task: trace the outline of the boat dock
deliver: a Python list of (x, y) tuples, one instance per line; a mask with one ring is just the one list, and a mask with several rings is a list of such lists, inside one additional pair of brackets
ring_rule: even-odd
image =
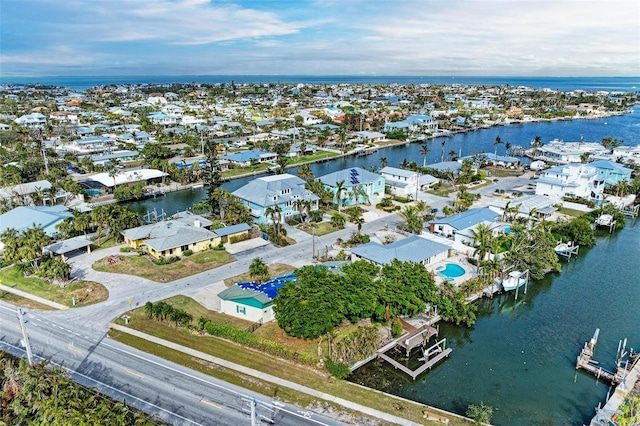
[[(577, 359), (576, 365), (576, 369), (582, 369), (591, 373), (598, 379), (602, 379), (612, 385), (616, 385), (624, 381), (629, 373), (640, 360), (640, 354), (626, 353), (626, 341), (618, 343), (617, 366), (616, 372), (611, 372), (600, 367), (598, 362), (592, 359), (599, 335), (599, 329), (596, 329), (594, 334), (590, 341), (586, 342)], [(626, 355), (629, 355), (628, 359), (623, 361)]]
[(446, 339), (442, 339), (430, 347), (423, 350), (423, 357), (418, 360), (425, 362), (415, 370), (412, 370), (406, 366), (387, 355), (386, 352), (392, 349), (398, 350), (403, 349), (408, 358), (413, 349), (420, 346), (424, 347), (431, 337), (437, 336), (440, 329), (429, 324), (425, 324), (419, 327), (415, 327), (406, 321), (401, 319), (403, 328), (407, 333), (385, 345), (376, 352), (376, 357), (380, 358), (386, 361), (396, 369), (399, 369), (406, 374), (412, 377), (413, 380), (425, 371), (432, 368), (436, 364), (451, 353), (452, 349), (446, 347)]

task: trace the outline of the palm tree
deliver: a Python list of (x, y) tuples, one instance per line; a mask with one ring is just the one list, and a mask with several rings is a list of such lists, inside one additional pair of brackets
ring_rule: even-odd
[(276, 173), (279, 174), (284, 174), (286, 171), (286, 167), (289, 163), (289, 158), (283, 155), (279, 155), (276, 160), (276, 162), (278, 166)]
[(261, 282), (268, 277), (269, 273), (268, 267), (264, 261), (259, 257), (255, 257), (249, 267), (250, 277), (252, 278), (257, 277), (257, 282)]
[(453, 161), (458, 155), (456, 151), (454, 150), (450, 150), (448, 154), (449, 160)]
[(386, 157), (380, 157), (379, 160), (381, 167), (382, 168), (387, 167), (388, 163), (388, 161)]
[(444, 139), (441, 143), (441, 162), (444, 162), (444, 154), (446, 141)]
[(505, 143), (505, 155), (507, 155), (511, 148), (512, 144), (508, 141), (506, 142)]
[(281, 218), (281, 207), (274, 203), (274, 205), (269, 207), (265, 210), (265, 215), (269, 218), (273, 225), (274, 229), (274, 235), (276, 240), (278, 240), (279, 232), (279, 225)]
[(498, 146), (501, 144), (503, 144), (503, 142), (500, 137), (501, 136), (496, 136), (496, 138), (494, 144), (495, 151), (494, 152), (494, 162), (497, 158), (497, 154)]
[(535, 148), (543, 146), (542, 138), (540, 136), (536, 135), (534, 138), (533, 142), (530, 144)]
[(343, 229), (346, 222), (346, 218), (343, 214), (339, 213), (337, 213), (333, 215), (332, 214), (331, 221), (332, 226), (336, 227), (340, 229)]
[(479, 261), (483, 261), (485, 258), (487, 253), (491, 250), (493, 237), (490, 230), (489, 225), (482, 223), (478, 223), (475, 228), (471, 229), (471, 236), (474, 241), (474, 251), (473, 256), (477, 255)]
[(342, 204), (343, 194), (347, 192), (347, 189), (345, 185), (345, 181), (343, 180), (336, 183), (336, 188), (335, 195), (338, 206), (338, 211), (340, 214)]
[(302, 165), (298, 167), (297, 176), (306, 181), (313, 179), (315, 177), (313, 172), (312, 172), (309, 164), (302, 164)]
[(586, 164), (589, 160), (590, 156), (591, 158), (591, 153), (589, 152), (583, 152), (580, 156), (580, 161), (582, 164)]
[(418, 234), (422, 232), (424, 224), (422, 217), (414, 206), (405, 206), (403, 210), (398, 213), (401, 218), (405, 221), (405, 225), (408, 230), (413, 233)]
[(425, 142), (420, 145), (420, 149), (419, 153), (423, 156), (423, 167), (426, 167), (427, 156), (430, 151), (429, 148), (428, 143)]

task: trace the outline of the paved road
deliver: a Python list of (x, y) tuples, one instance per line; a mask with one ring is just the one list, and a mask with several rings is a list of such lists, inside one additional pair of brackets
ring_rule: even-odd
[[(72, 268), (72, 275), (78, 278), (100, 282), (109, 289), (109, 299), (105, 302), (89, 306), (48, 313), (47, 316), (69, 324), (79, 324), (89, 329), (106, 332), (109, 323), (132, 307), (142, 306), (148, 301), (154, 302), (177, 295), (191, 293), (199, 288), (237, 275), (247, 270), (255, 257), (261, 257), (267, 264), (276, 263), (286, 263), (297, 267), (311, 263), (313, 243), (311, 235), (299, 233), (296, 244), (280, 248), (268, 245), (235, 254), (236, 261), (211, 270), (166, 283), (160, 283), (129, 275), (115, 274), (95, 271), (90, 267), (94, 262), (109, 255), (120, 254), (118, 247), (93, 252), (89, 254), (83, 253), (69, 258)], [(316, 251), (334, 243), (337, 238), (348, 239), (350, 234), (356, 230), (355, 225), (349, 223), (344, 229), (315, 239)], [(362, 232), (372, 234), (388, 225), (392, 230), (399, 221), (398, 215), (392, 214), (378, 218), (363, 225)], [(130, 298), (132, 302), (130, 307), (128, 302)]]
[[(255, 399), (257, 416), (279, 425), (338, 425), (342, 423), (293, 406), (274, 401), (269, 398), (126, 346), (110, 339), (104, 335), (94, 334), (82, 328), (67, 328), (36, 313), (27, 313), (25, 317), (30, 342), (35, 360), (48, 359), (54, 363), (65, 367), (76, 381), (88, 386), (92, 386), (115, 399), (124, 400), (129, 404), (146, 412), (156, 415), (166, 422), (178, 425), (250, 425), (250, 401)], [(18, 356), (25, 356), (21, 343), (22, 336), (14, 307), (0, 302), (0, 349)]]

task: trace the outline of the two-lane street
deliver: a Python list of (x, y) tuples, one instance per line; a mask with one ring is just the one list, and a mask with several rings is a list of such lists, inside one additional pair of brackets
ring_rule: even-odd
[[(79, 328), (72, 329), (49, 320), (35, 313), (26, 313), (24, 317), (33, 354), (35, 360), (48, 359), (55, 365), (63, 365), (77, 382), (95, 388), (117, 400), (124, 400), (129, 404), (146, 412), (155, 414), (164, 421), (178, 425), (250, 425), (251, 400), (256, 400), (256, 418), (282, 425), (316, 425), (321, 424), (336, 425), (341, 423), (293, 406), (273, 401), (269, 398), (126, 346), (110, 339), (104, 335)], [(5, 304), (0, 304), (0, 349), (18, 356), (24, 356), (21, 331), (15, 308)]]

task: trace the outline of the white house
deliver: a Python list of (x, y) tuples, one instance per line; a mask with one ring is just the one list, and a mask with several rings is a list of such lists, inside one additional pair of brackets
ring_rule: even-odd
[(420, 263), (426, 265), (433, 264), (445, 260), (449, 255), (450, 246), (415, 235), (413, 235), (386, 245), (372, 242), (356, 247), (351, 250), (351, 261), (366, 260), (375, 264), (382, 265), (389, 264), (395, 259), (402, 261), (410, 261)]
[(581, 197), (599, 203), (603, 202), (603, 192), (605, 184), (605, 177), (599, 175), (596, 168), (587, 164), (565, 164), (567, 165), (558, 166), (545, 170), (543, 175), (537, 181), (535, 195), (546, 195), (557, 201), (561, 201), (563, 197)]
[(386, 166), (379, 172), (385, 179), (385, 184), (389, 186), (394, 194), (405, 196), (410, 195), (415, 196), (418, 188), (418, 173), (408, 170)]
[(46, 117), (42, 114), (38, 113), (31, 113), (33, 114), (24, 115), (14, 120), (15, 124), (29, 128), (46, 127), (47, 123)]

